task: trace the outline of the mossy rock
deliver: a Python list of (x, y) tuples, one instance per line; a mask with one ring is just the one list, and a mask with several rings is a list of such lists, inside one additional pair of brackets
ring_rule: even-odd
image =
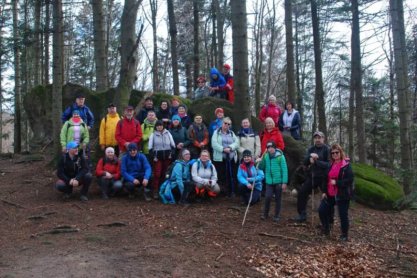
[(399, 183), (391, 177), (371, 166), (363, 164), (353, 163), (352, 166), (355, 176), (355, 195), (357, 201), (365, 205), (378, 209), (393, 209), (395, 202), (404, 196), (403, 190)]

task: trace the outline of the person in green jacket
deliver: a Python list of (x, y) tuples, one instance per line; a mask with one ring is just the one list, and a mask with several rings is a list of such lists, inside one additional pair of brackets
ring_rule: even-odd
[(258, 168), (263, 170), (265, 175), (266, 188), (264, 210), (261, 219), (264, 220), (268, 218), (271, 200), (274, 193), (275, 195), (275, 214), (273, 220), (274, 222), (278, 222), (281, 208), (281, 199), (282, 191), (285, 191), (287, 186), (288, 180), (288, 171), (285, 157), (282, 151), (276, 148), (276, 144), (272, 141), (269, 141), (266, 146), (267, 148), (267, 153), (262, 157)]
[(86, 147), (89, 142), (89, 131), (87, 125), (83, 121), (80, 116), (79, 110), (73, 110), (71, 118), (65, 122), (61, 130), (60, 135), (60, 142), (62, 147), (62, 151), (64, 154), (67, 150), (66, 147), (67, 143), (74, 141), (79, 145), (79, 150), (84, 150), (85, 152)]
[(148, 147), (149, 139), (151, 135), (154, 131), (156, 122), (158, 119), (157, 119), (155, 111), (152, 110), (148, 111), (148, 112), (146, 117), (141, 125), (142, 131), (142, 151), (148, 159), (149, 162), (153, 161), (150, 159), (149, 154), (149, 149)]

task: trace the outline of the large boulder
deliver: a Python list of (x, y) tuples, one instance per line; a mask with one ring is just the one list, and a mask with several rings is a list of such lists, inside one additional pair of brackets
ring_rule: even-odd
[(393, 209), (396, 201), (405, 196), (402, 188), (398, 182), (391, 177), (371, 166), (357, 163), (353, 163), (352, 165), (355, 176), (355, 192), (356, 200), (361, 203), (370, 207), (380, 209)]

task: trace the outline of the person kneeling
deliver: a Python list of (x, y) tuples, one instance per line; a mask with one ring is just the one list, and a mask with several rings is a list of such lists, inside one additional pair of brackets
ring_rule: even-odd
[(101, 190), (103, 199), (108, 199), (109, 194), (110, 195), (114, 196), (117, 192), (121, 190), (122, 186), (119, 161), (115, 155), (115, 151), (113, 147), (107, 147), (105, 151), (105, 157), (100, 159), (96, 167), (96, 176), (98, 179), (98, 183)]
[[(264, 178), (264, 174), (262, 170), (256, 168), (252, 159), (252, 154), (250, 150), (244, 150), (242, 154), (243, 158), (242, 162), (239, 166), (237, 176), (243, 204), (248, 205), (249, 201), (251, 206), (252, 205), (260, 201), (260, 198), (262, 190), (262, 181)], [(252, 193), (252, 198), (250, 197)]]
[(79, 155), (78, 143), (74, 141), (67, 142), (66, 148), (67, 152), (61, 156), (61, 158), (59, 161), (57, 169), (57, 175), (60, 179), (56, 182), (55, 186), (57, 190), (64, 193), (64, 199), (69, 199), (73, 191), (73, 188), (82, 185), (82, 187), (80, 191), (81, 195), (81, 201), (88, 201), (87, 195), (90, 184), (92, 180), (92, 176), (89, 171), (87, 163), (83, 155)]
[(178, 159), (174, 163), (172, 170), (172, 172), (166, 180), (161, 185), (159, 193), (161, 200), (164, 204), (175, 204), (175, 200), (174, 196), (177, 189), (181, 196), (178, 204), (188, 205), (189, 203), (187, 199), (192, 187), (190, 168), (189, 164), (191, 156), (189, 149), (183, 148), (180, 153)]
[(210, 155), (207, 150), (203, 150), (200, 154), (199, 158), (192, 166), (191, 172), (192, 178), (195, 184), (196, 196), (198, 198), (202, 198), (206, 197), (209, 198), (216, 197), (220, 191), (220, 187), (217, 183), (217, 174), (216, 170), (214, 166), (210, 160)]

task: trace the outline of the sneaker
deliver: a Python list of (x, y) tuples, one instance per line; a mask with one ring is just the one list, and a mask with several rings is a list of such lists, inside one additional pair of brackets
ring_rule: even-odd
[(339, 238), (339, 240), (343, 242), (347, 242), (348, 241), (348, 237), (344, 235), (341, 235)]
[(80, 199), (83, 203), (84, 202), (88, 201), (88, 197), (85, 195), (81, 195)]
[(280, 221), (280, 217), (279, 216), (275, 216), (273, 219), (273, 222), (278, 223)]

